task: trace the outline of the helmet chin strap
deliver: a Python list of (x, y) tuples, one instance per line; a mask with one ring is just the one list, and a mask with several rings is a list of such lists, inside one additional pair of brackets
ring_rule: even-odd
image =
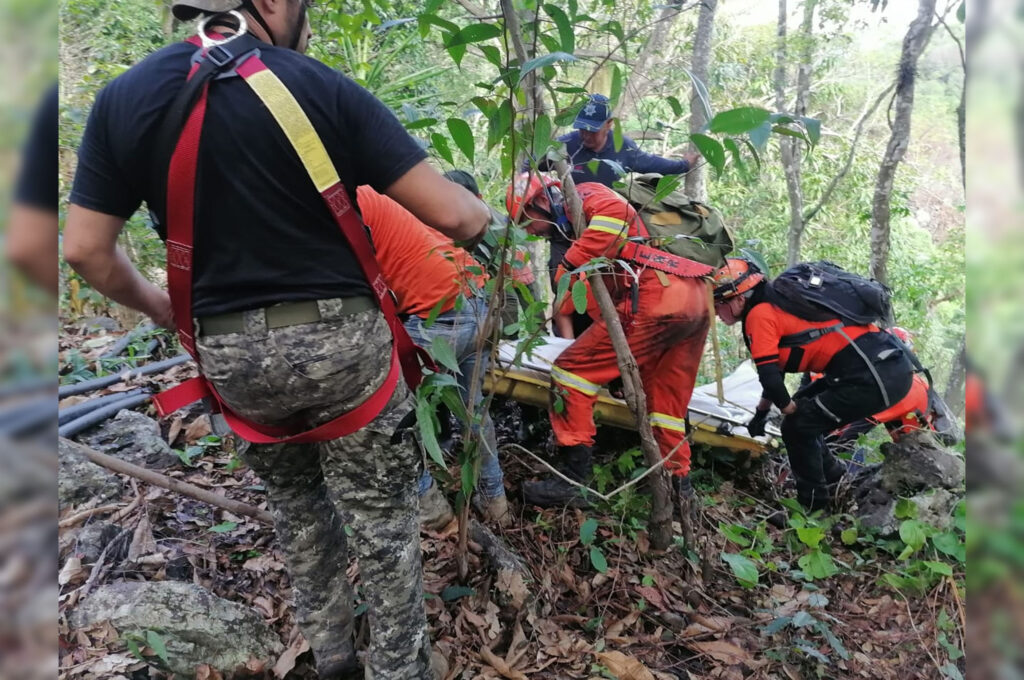
[[(277, 46), (273, 33), (268, 24), (255, 6), (252, 0), (243, 0), (241, 7), (245, 9), (251, 14), (258, 24), (263, 28), (270, 40), (272, 45)], [(298, 41), (296, 37), (296, 45)]]

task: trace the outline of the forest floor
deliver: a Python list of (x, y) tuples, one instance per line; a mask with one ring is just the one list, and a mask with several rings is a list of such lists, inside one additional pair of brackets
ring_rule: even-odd
[[(468, 580), (459, 582), (457, 523), (438, 533), (422, 533), (427, 613), (434, 643), (451, 660), (450, 678), (618, 678), (622, 680), (693, 678), (958, 678), (963, 671), (963, 563), (911, 559), (901, 538), (880, 538), (860, 531), (848, 515), (811, 519), (789, 509), (789, 525), (780, 529), (765, 521), (789, 494), (785, 456), (739, 461), (724, 452), (697, 450), (695, 480), (702, 502), (696, 552), (685, 553), (680, 540), (666, 552), (652, 551), (644, 526), (649, 500), (641, 488), (589, 510), (544, 511), (523, 505), (518, 494), (522, 480), (542, 473), (536, 462), (506, 446), (503, 463), (515, 520), (511, 528), (495, 532), (529, 567), (525, 588), (499, 589), (480, 547), (470, 543)], [(119, 634), (107, 626), (73, 630), (66, 619), (84, 589), (119, 580), (183, 580), (201, 585), (216, 595), (254, 608), (278, 634), (287, 651), (263, 667), (256, 665), (235, 677), (313, 679), (312, 657), (297, 630), (288, 577), (272, 527), (124, 477), (124, 494), (103, 512), (61, 528), (60, 679), (165, 677), (151, 648), (129, 655)], [(164, 474), (265, 509), (260, 481), (236, 457), (229, 442), (211, 439), (205, 415), (168, 418), (161, 424), (168, 443), (183, 452), (181, 464), (162, 470)], [(133, 532), (133, 541), (149, 541), (154, 559), (89, 565), (76, 563), (76, 532), (82, 524), (120, 513), (116, 523)], [(65, 327), (61, 340), (62, 380), (88, 377), (105, 345), (104, 333)], [(630, 433), (603, 432), (597, 471), (612, 486), (635, 471), (639, 455), (630, 450)], [(520, 410), (506, 405), (496, 412), (503, 443), (521, 437)], [(182, 367), (146, 380), (156, 388), (179, 381), (189, 369)], [(543, 428), (522, 442), (541, 453), (545, 449)], [(366, 615), (356, 619), (357, 645), (366, 647)], [(87, 504), (62, 511), (65, 520), (90, 509)], [(196, 677), (228, 677), (203, 667)], [(358, 565), (351, 564), (348, 572), (358, 583)]]

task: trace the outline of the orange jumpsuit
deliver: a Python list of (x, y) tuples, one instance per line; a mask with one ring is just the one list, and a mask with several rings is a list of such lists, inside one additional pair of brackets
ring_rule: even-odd
[[(684, 278), (649, 269), (633, 268), (640, 275), (635, 307), (630, 287), (632, 278), (617, 266), (615, 276), (605, 278), (639, 371), (646, 394), (650, 422), (662, 456), (670, 458), (665, 467), (672, 473), (684, 477), (690, 469), (690, 447), (686, 440), (685, 419), (709, 326), (705, 282), (698, 278)], [(596, 429), (592, 413), (600, 387), (621, 375), (606, 325), (588, 294), (588, 311), (596, 320), (557, 358), (551, 372), (553, 387), (565, 402), (561, 413), (552, 408), (549, 415), (558, 446), (593, 445)], [(602, 184), (586, 183), (577, 186), (588, 226), (566, 254), (556, 273), (557, 278), (597, 257), (615, 258), (626, 238), (645, 233), (638, 229), (639, 215), (623, 198)]]

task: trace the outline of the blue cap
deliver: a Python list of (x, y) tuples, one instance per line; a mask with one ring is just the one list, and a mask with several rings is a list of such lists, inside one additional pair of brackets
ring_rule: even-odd
[(579, 112), (576, 117), (572, 127), (576, 129), (594, 132), (598, 131), (602, 126), (611, 116), (611, 112), (609, 104), (609, 100), (606, 96), (599, 94), (591, 94), (588, 101)]

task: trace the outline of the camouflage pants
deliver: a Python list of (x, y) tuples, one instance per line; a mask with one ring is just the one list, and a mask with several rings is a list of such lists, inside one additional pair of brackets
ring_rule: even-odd
[[(372, 635), (366, 675), (397, 680), (432, 679), (429, 663), (430, 649), (424, 610), (416, 485), (422, 460), (412, 444), (391, 441), (398, 423), (414, 407), (408, 390), (402, 382), (384, 411), (365, 429), (341, 439), (315, 444), (251, 446), (244, 458), (264, 483), (293, 584), (300, 627), (318, 659), (348, 652), (352, 645), (353, 593), (346, 576), (349, 540), (357, 556)], [(245, 313), (246, 331), (197, 339), (204, 372), (230, 406), (249, 419), (268, 424), (300, 423), (307, 427), (324, 422), (364, 401), (383, 381), (389, 367), (390, 332), (379, 311), (340, 314), (341, 301), (320, 301), (321, 322), (268, 330), (261, 309)]]

